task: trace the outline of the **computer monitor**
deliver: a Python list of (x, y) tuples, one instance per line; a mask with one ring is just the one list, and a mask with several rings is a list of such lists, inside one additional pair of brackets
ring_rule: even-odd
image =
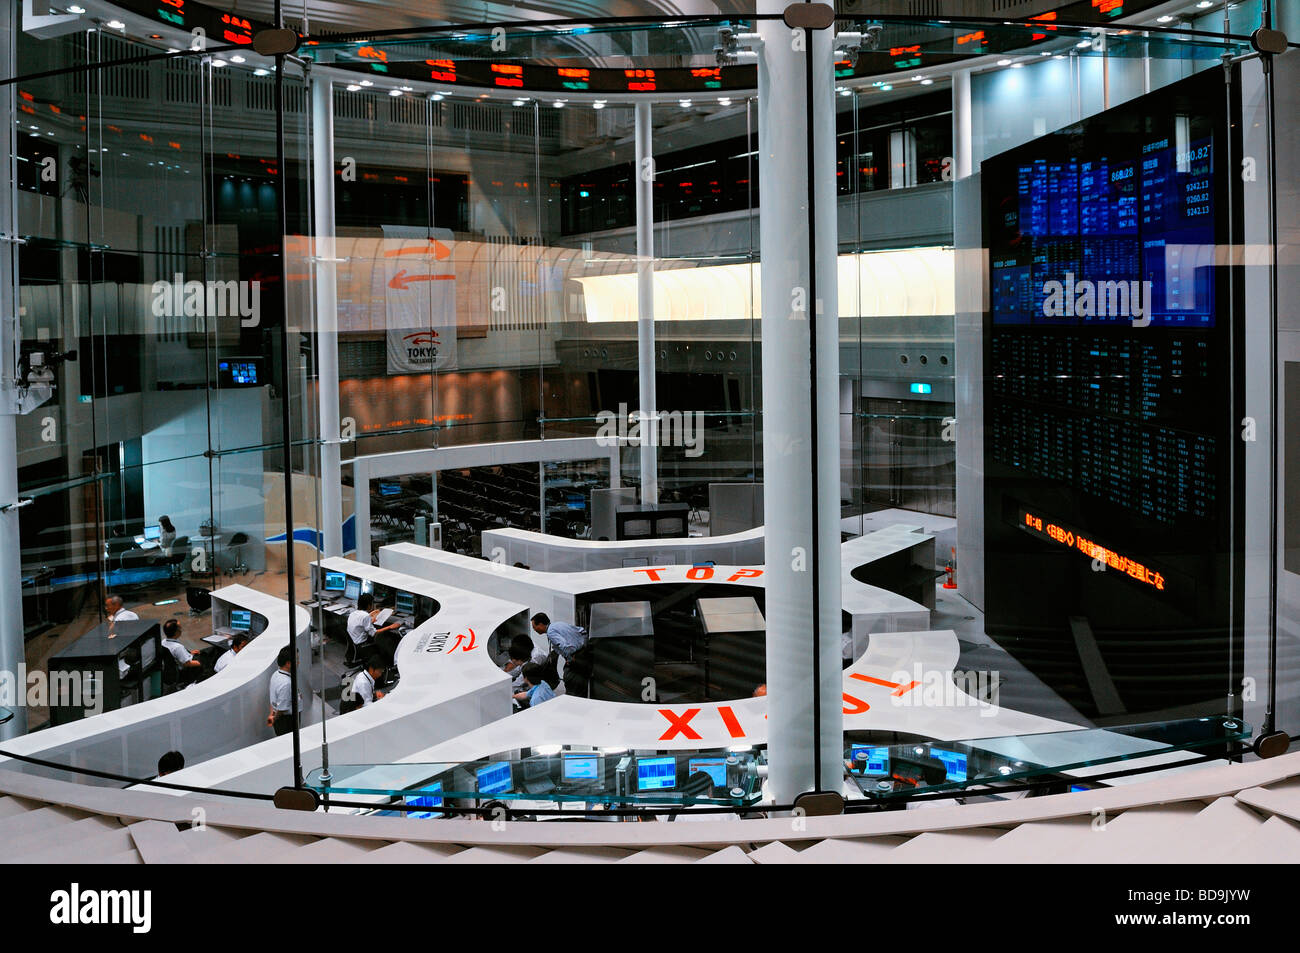
[(391, 588), (380, 584), (371, 584), (371, 588), (367, 590), (363, 582), (363, 592), (370, 591), (375, 597), (376, 604), (382, 606), (389, 602), (392, 597), (392, 592)]
[(395, 610), (399, 613), (407, 614), (409, 615), (414, 614), (415, 598), (413, 594), (405, 592), (397, 592), (395, 602)]
[(233, 629), (246, 632), (251, 630), (252, 615), (251, 610), (241, 609), (232, 609), (230, 613), (230, 627)]
[(659, 757), (641, 758), (637, 759), (637, 781), (638, 791), (670, 790), (676, 787), (676, 756)]
[[(442, 807), (444, 803), (442, 795), (442, 782), (436, 782), (419, 789), (421, 794), (404, 796), (404, 804), (408, 807)], [(418, 812), (410, 811), (405, 813), (408, 818), (438, 818), (444, 815), (440, 812)]]
[(566, 782), (584, 782), (601, 780), (603, 776), (601, 769), (601, 755), (595, 752), (567, 752), (563, 754), (562, 773), (562, 780)]
[(967, 778), (967, 755), (960, 753), (931, 747), (929, 752), (931, 756), (942, 762), (946, 769), (946, 782), (965, 782)]
[(374, 585), (373, 581), (368, 579), (360, 581), (361, 589), (360, 588), (361, 593), (374, 593)]
[(361, 593), (361, 580), (354, 578), (348, 578), (343, 591), (345, 598), (353, 600), (358, 599)]
[(512, 783), (511, 763), (502, 761), (489, 764), (475, 771), (478, 793), (482, 795), (489, 795), (509, 791)]
[(701, 757), (688, 759), (688, 777), (697, 773), (702, 772), (709, 775), (715, 788), (723, 788), (727, 787), (726, 768), (726, 757)]
[(143, 535), (146, 540), (156, 541), (160, 539), (161, 535), (161, 526), (157, 524), (145, 526)]
[(156, 660), (157, 644), (155, 640), (151, 638), (141, 643), (140, 653), (142, 670), (147, 671), (153, 666)]
[(401, 494), (402, 490), (400, 483), (392, 482), (379, 482), (379, 489), (380, 495), (384, 497), (397, 496)]
[(655, 538), (677, 537), (686, 535), (686, 523), (681, 517), (675, 516), (657, 518), (655, 522)]
[(651, 536), (652, 526), (651, 521), (647, 519), (637, 519), (625, 521), (623, 529), (623, 537), (627, 539), (640, 538), (648, 538)]
[(346, 574), (339, 572), (326, 572), (323, 589), (326, 591), (342, 591), (345, 589), (347, 580)]
[(885, 776), (890, 773), (890, 766), (889, 749), (885, 746), (876, 746), (861, 744), (853, 744), (850, 751), (850, 763), (855, 771), (859, 769), (859, 754), (866, 755), (861, 767), (861, 773), (868, 775), (880, 775)]

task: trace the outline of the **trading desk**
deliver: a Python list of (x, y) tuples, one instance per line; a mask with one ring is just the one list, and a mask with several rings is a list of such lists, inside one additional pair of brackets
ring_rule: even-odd
[[(125, 686), (118, 661), (128, 664), (129, 674), (125, 677), (143, 692), (147, 676), (159, 665), (160, 629), (158, 622), (140, 620), (101, 624), (91, 629), (71, 645), (52, 656), (49, 661), (50, 685), (78, 681), (78, 690), (58, 704), (50, 698), (50, 720), (52, 725), (62, 725), (104, 711), (114, 711), (122, 707)], [(93, 678), (93, 685), (87, 684)]]

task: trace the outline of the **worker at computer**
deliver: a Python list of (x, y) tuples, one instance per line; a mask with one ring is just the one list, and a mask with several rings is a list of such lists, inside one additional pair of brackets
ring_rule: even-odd
[(178, 535), (174, 526), (167, 515), (163, 515), (159, 517), (159, 532), (158, 541), (159, 547), (164, 555), (170, 555), (170, 550)]
[(570, 623), (552, 622), (546, 614), (539, 612), (532, 617), (531, 622), (534, 631), (545, 636), (553, 648), (566, 660), (571, 659), (574, 653), (587, 644), (587, 633), (585, 629)]
[(375, 653), (368, 661), (365, 669), (357, 674), (352, 683), (352, 693), (360, 703), (359, 708), (372, 704), (385, 697), (385, 693), (377, 689), (382, 680), (385, 668), (384, 661)]
[(292, 677), (290, 673), (294, 660), (294, 652), (291, 646), (286, 645), (280, 649), (277, 659), (278, 668), (271, 676), (269, 686), (270, 710), (267, 721), (268, 726), (272, 726), (277, 737), (292, 731), (293, 726), (292, 709)]
[(512, 694), (524, 690), (522, 669), (529, 662), (545, 665), (548, 659), (548, 654), (544, 651), (535, 647), (533, 641), (525, 635), (520, 634), (515, 636), (511, 641), (508, 651), (509, 659), (504, 667), (505, 671), (512, 674)]
[(250, 634), (245, 631), (237, 631), (232, 638), (230, 648), (218, 658), (214, 665), (214, 674), (219, 673), (233, 661), (235, 657), (250, 641)]
[(378, 629), (375, 626), (375, 618), (380, 610), (374, 609), (374, 598), (372, 593), (361, 593), (357, 599), (357, 608), (347, 617), (347, 633), (357, 651), (373, 642), (378, 634), (399, 628), (401, 624), (400, 619)]
[(514, 695), (514, 699), (523, 707), (534, 707), (557, 696), (545, 679), (545, 666), (533, 662), (529, 662), (522, 667), (523, 690)]

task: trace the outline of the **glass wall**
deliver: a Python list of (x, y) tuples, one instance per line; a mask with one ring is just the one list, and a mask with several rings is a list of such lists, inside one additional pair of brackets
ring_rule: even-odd
[[(765, 592), (746, 571), (703, 593), (715, 568), (761, 564), (742, 550), (674, 550), (759, 527), (763, 479), (760, 128), (765, 116), (752, 57), (727, 60), (726, 38), (755, 25), (712, 21), (518, 29), (502, 41), (434, 29), (396, 39), (312, 41), (275, 76), (273, 61), (226, 47), (143, 60), (176, 39), (106, 28), (18, 41), (16, 206), (21, 350), (54, 366), (52, 396), (17, 424), (26, 664), (39, 671), (123, 606), (146, 621), (178, 618), (206, 678), (217, 657), (197, 639), (212, 632), (211, 592), (235, 605), (235, 584), (311, 610), (313, 653), (299, 687), (307, 724), (323, 719), (351, 760), (440, 762), (452, 730), (413, 720), (367, 749), (351, 713), (360, 676), (434, 693), (418, 661), (476, 647), (471, 617), (494, 664), (512, 675), (475, 687), (474, 710), (502, 718), (531, 701), (509, 648), (539, 610), (595, 630), (608, 604), (648, 606), (655, 642), (618, 677), (557, 663), (550, 691), (628, 704), (756, 702), (766, 687), (765, 654), (708, 638), (709, 598), (747, 600), (763, 623)], [(1260, 237), (1262, 208), (1229, 172), (1260, 145), (1239, 119), (1261, 111), (1265, 91), (1250, 60), (1225, 85), (1219, 57), (1245, 53), (1241, 37), (1093, 28), (954, 27), (904, 18), (839, 25), (861, 37), (836, 50), (834, 155), (836, 259), (839, 439), (840, 498), (846, 581), (843, 677), (904, 690), (870, 653), (871, 635), (916, 630), (940, 647), (907, 663), (989, 676), (979, 699), (1023, 714), (1042, 732), (1213, 716), (1250, 721), (1268, 682), (1270, 605), (1247, 584), (1246, 565), (1268, 556), (1257, 450), (1233, 437), (1259, 382), (1245, 379), (1258, 292), (1218, 251)], [(491, 583), (493, 567), (537, 571), (543, 557), (500, 532), (520, 529), (580, 543), (628, 542), (614, 508), (646, 499), (639, 431), (655, 429), (658, 503), (683, 505), (673, 539), (577, 569), (651, 572), (574, 584)], [(1042, 310), (1044, 296), (1080, 281), (1134, 284), (1155, 327)], [(922, 714), (904, 730), (864, 717), (874, 703), (845, 691), (845, 726), (853, 743), (890, 745), (939, 736)], [(375, 674), (361, 675), (349, 617), (366, 594), (396, 617)], [(462, 610), (441, 586), (459, 587), (515, 609)], [(661, 563), (682, 570), (670, 594), (653, 574)], [(655, 420), (640, 419), (652, 374)], [(812, 132), (796, 128), (788, 147), (803, 150)], [(56, 720), (35, 705), (29, 730)], [(1215, 397), (1188, 396), (1188, 374)], [(122, 679), (148, 682), (145, 660)], [(1161, 174), (1174, 197), (1150, 197)], [(619, 746), (580, 737), (545, 742)], [(541, 743), (521, 728), (518, 750)], [(320, 768), (318, 745), (299, 767)]]

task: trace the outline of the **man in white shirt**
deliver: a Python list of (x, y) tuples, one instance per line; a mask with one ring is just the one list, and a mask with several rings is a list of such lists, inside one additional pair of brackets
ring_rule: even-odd
[(394, 622), (377, 630), (373, 621), (379, 610), (374, 609), (374, 601), (372, 593), (362, 593), (357, 599), (357, 608), (349, 614), (347, 622), (347, 633), (354, 646), (354, 652), (373, 642), (377, 634), (399, 628), (400, 622)]
[(353, 681), (352, 690), (355, 697), (360, 700), (360, 707), (372, 704), (385, 697), (385, 693), (376, 689), (384, 673), (384, 664), (375, 656), (367, 664), (367, 668), (358, 673)]
[(181, 626), (177, 619), (169, 619), (163, 626), (162, 648), (172, 655), (180, 674), (180, 685), (187, 685), (197, 680), (202, 664), (197, 657), (199, 652), (187, 648), (180, 640)]
[(115, 623), (119, 621), (139, 621), (139, 615), (123, 607), (123, 599), (118, 595), (114, 594), (106, 597), (104, 605), (107, 618), (110, 623)]
[(218, 658), (214, 666), (214, 674), (222, 671), (233, 661), (235, 657), (250, 641), (249, 634), (243, 631), (238, 631), (232, 638), (230, 648)]
[(272, 673), (269, 684), (270, 711), (266, 723), (273, 728), (277, 737), (290, 732), (293, 728), (292, 709), (292, 677), (290, 673), (294, 659), (293, 649), (287, 645), (282, 647), (277, 657), (278, 669)]

